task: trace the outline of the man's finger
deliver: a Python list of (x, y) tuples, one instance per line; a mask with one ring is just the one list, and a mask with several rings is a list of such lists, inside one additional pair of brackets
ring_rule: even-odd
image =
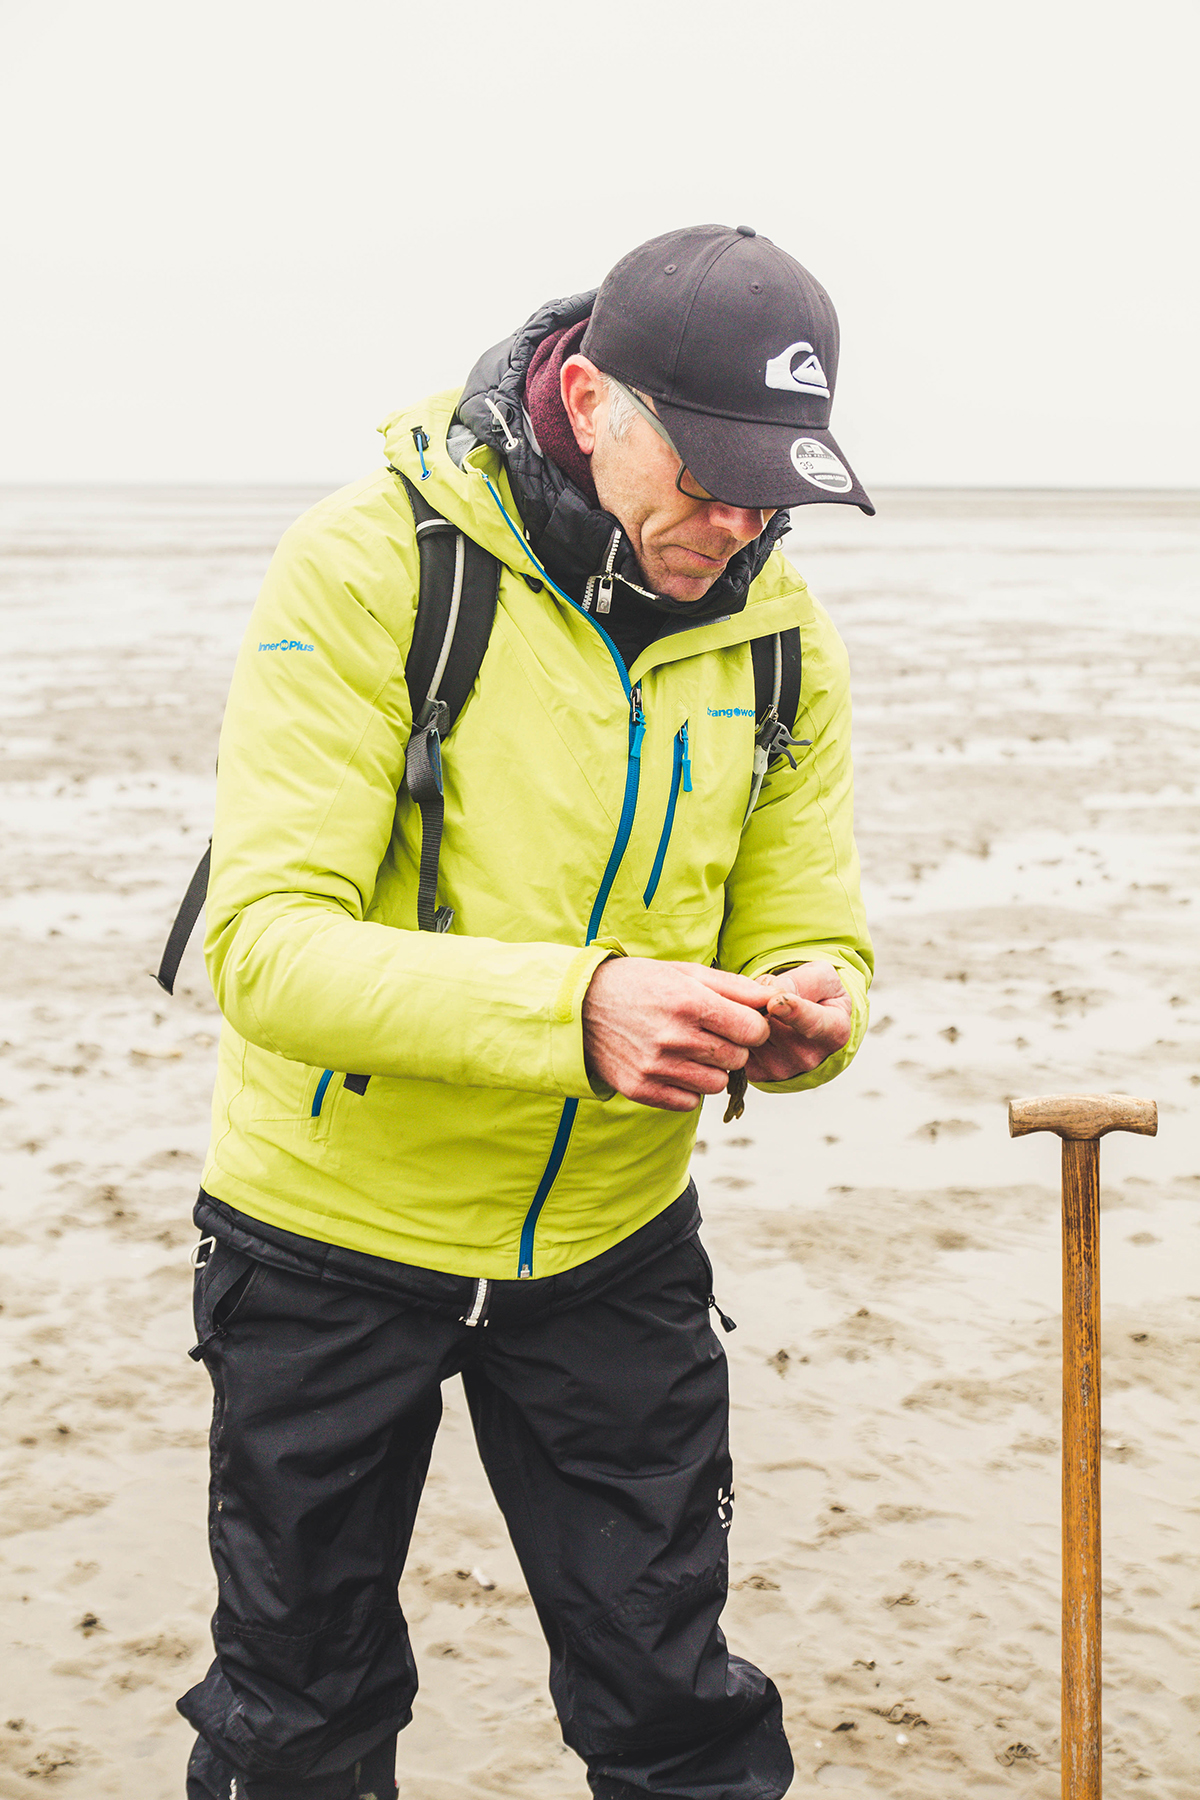
[(706, 987), (732, 1001), (755, 1010), (761, 1010), (765, 1007), (768, 997), (762, 982), (700, 964), (679, 963), (675, 966)]
[[(681, 1041), (673, 1053), (676, 1057), (691, 1059), (697, 1064), (726, 1073), (745, 1066), (755, 1046), (739, 1045), (728, 1038), (709, 1033), (698, 1032), (693, 1036)], [(769, 1037), (769, 1029), (759, 1042), (765, 1044)]]
[(664, 1058), (646, 1079), (657, 1082), (663, 1082), (692, 1090), (701, 1094), (722, 1092), (726, 1084), (728, 1072), (724, 1067), (691, 1061), (683, 1057)]
[(822, 1035), (830, 1026), (836, 1010), (792, 993), (781, 992), (773, 995), (768, 1003), (767, 1012), (768, 1019), (773, 1023), (777, 1022), (805, 1036)]
[(704, 1097), (703, 1093), (684, 1087), (673, 1085), (660, 1080), (647, 1080), (628, 1096), (638, 1104), (662, 1110), (681, 1112), (695, 1111), (700, 1105)]
[(749, 1048), (766, 1041), (771, 1027), (764, 1015), (765, 999), (759, 989), (759, 1009), (722, 997), (718, 992), (708, 991), (701, 996), (695, 1015), (696, 1024), (703, 1031), (732, 1044)]

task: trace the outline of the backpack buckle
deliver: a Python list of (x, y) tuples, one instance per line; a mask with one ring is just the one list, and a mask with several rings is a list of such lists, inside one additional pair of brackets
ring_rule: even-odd
[(756, 765), (759, 753), (764, 756), (766, 765), (780, 756), (785, 756), (793, 770), (798, 766), (792, 752), (793, 747), (811, 747), (811, 740), (797, 740), (780, 717), (773, 706), (768, 711), (756, 734)]

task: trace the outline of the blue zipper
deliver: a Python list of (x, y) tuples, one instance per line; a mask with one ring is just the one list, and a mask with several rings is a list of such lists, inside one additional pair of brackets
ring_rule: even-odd
[(519, 1250), (518, 1278), (533, 1278), (533, 1246), (538, 1218), (564, 1160), (578, 1109), (578, 1100), (574, 1098), (565, 1101), (549, 1158), (522, 1227)]
[(480, 469), (480, 474), (505, 522), (524, 554), (534, 566), (546, 584), (563, 601), (588, 621), (601, 637), (611, 656), (620, 678), (626, 696), (630, 695), (631, 687), (628, 671), (614, 642), (591, 614), (555, 583), (533, 552), (524, 536), (509, 514), (497, 489), (489, 477)]
[(673, 827), (679, 792), (692, 792), (692, 784), (687, 722), (685, 721), (674, 739), (672, 775), (668, 802), (663, 828), (649, 880), (643, 896), (645, 906), (649, 908), (659, 883)]
[[(586, 944), (594, 943), (605, 907), (631, 834), (638, 796), (645, 723), (640, 685), (631, 685), (628, 670), (614, 642), (592, 616), (557, 585), (544, 569), (505, 507), (501, 497), (489, 476), (479, 471), (497, 507), (524, 554), (529, 558), (552, 591), (589, 622), (608, 648), (629, 703), (629, 733), (625, 789), (615, 838), (588, 921)], [(548, 1160), (521, 1229), (518, 1257), (518, 1278), (532, 1278), (534, 1241), (539, 1216), (565, 1158), (578, 1110), (578, 1099), (565, 1101)]]
[[(630, 689), (629, 739), (625, 788), (616, 835), (588, 921), (586, 941), (589, 945), (595, 941), (605, 907), (631, 834), (640, 783), (641, 751), (646, 728), (639, 684)], [(532, 1278), (534, 1239), (539, 1216), (564, 1160), (578, 1109), (578, 1100), (574, 1098), (565, 1101), (549, 1158), (522, 1226), (518, 1257), (518, 1278)]]
[(316, 1087), (311, 1108), (311, 1116), (315, 1118), (319, 1117), (322, 1107), (324, 1097), (334, 1072), (328, 1068), (322, 1075)]

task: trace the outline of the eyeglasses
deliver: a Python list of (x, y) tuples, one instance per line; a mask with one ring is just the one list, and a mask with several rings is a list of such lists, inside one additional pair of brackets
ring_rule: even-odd
[[(607, 379), (619, 390), (659, 436), (679, 460), (679, 467), (675, 480), (676, 489), (685, 497), (698, 502), (712, 502), (718, 498), (704, 490), (697, 493), (684, 486), (684, 477), (690, 475), (685, 462), (660, 418), (637, 393), (615, 377), (608, 375)], [(730, 504), (718, 500), (717, 504)]]

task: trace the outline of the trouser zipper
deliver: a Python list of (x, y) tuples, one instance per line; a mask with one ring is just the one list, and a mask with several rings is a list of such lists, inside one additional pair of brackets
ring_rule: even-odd
[(490, 1285), (489, 1279), (478, 1278), (475, 1292), (469, 1312), (462, 1317), (460, 1322), (469, 1327), (485, 1326), (488, 1322), (486, 1315)]

